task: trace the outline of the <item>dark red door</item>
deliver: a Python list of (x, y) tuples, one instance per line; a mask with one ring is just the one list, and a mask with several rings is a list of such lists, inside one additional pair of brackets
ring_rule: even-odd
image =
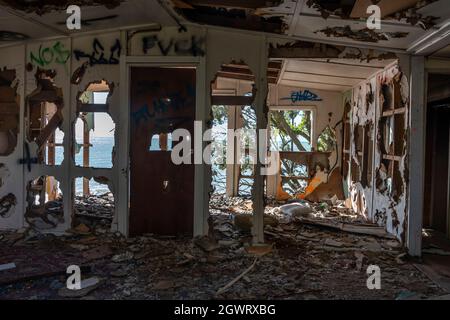
[(130, 125), (131, 129), (130, 146), (131, 175), (130, 180), (130, 219), (129, 230), (130, 236), (136, 236), (145, 233), (151, 233), (163, 235), (193, 234), (194, 189), (194, 164), (175, 165), (171, 160), (171, 132), (179, 128), (184, 128), (190, 131), (192, 142), (195, 114), (195, 105), (196, 71), (192, 68), (146, 67), (132, 67), (131, 71), (130, 84)]

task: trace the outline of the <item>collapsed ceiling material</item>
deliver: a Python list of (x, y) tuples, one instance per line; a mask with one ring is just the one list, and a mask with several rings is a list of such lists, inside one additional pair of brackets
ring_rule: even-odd
[(308, 0), (306, 3), (308, 7), (313, 8), (319, 11), (324, 19), (328, 18), (331, 15), (336, 15), (346, 19), (350, 18), (351, 13), (356, 0), (345, 1), (339, 0)]
[(259, 16), (257, 9), (280, 5), (281, 0), (276, 1), (254, 0), (247, 1), (227, 0), (212, 1), (210, 0), (172, 0), (175, 10), (189, 21), (202, 24), (212, 25), (258, 31), (281, 34), (288, 28), (281, 17), (274, 16), (266, 18)]
[[(235, 62), (228, 64), (222, 64), (220, 71), (217, 72), (217, 76), (223, 78), (234, 79), (239, 80), (250, 81), (255, 82), (255, 77), (251, 70), (245, 63), (239, 62)], [(269, 61), (267, 73), (268, 82), (272, 84), (276, 84), (278, 80), (282, 66), (282, 61), (279, 60)]]
[(317, 31), (324, 34), (328, 37), (332, 36), (335, 37), (341, 38), (343, 37), (358, 41), (371, 42), (377, 42), (381, 40), (386, 41), (393, 38), (404, 38), (409, 34), (406, 32), (377, 32), (368, 28), (357, 30), (353, 30), (348, 25), (344, 27), (328, 27), (324, 29)]
[(381, 18), (387, 20), (404, 20), (415, 27), (417, 25), (426, 30), (434, 26), (438, 17), (423, 15), (419, 11), (430, 4), (439, 0), (401, 0), (397, 1), (383, 0), (308, 0), (306, 4), (309, 7), (315, 9), (320, 12), (321, 16), (325, 19), (332, 15), (341, 17), (343, 19), (360, 19), (367, 18), (369, 15), (367, 11), (368, 6), (375, 4), (380, 8), (381, 14)]
[(269, 57), (274, 58), (338, 58), (340, 54), (344, 51), (345, 47), (310, 42), (300, 41), (295, 41), (295, 42), (283, 44), (284, 45), (277, 44), (276, 46), (270, 43)]
[(58, 0), (1, 0), (0, 4), (6, 5), (14, 9), (23, 11), (29, 13), (35, 13), (39, 15), (43, 15), (43, 14), (58, 10), (65, 10), (69, 5), (88, 6), (103, 6), (109, 9), (117, 8), (123, 0)]

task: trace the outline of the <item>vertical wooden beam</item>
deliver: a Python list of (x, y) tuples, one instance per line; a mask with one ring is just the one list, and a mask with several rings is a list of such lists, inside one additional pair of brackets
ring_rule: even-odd
[(261, 162), (265, 160), (259, 158), (260, 150), (267, 148), (267, 141), (261, 141), (258, 132), (262, 129), (267, 129), (268, 122), (266, 101), (268, 88), (267, 79), (268, 57), (268, 50), (266, 37), (262, 35), (260, 42), (260, 46), (259, 50), (260, 54), (259, 65), (259, 70), (257, 71), (255, 84), (257, 88), (255, 103), (256, 109), (256, 132), (257, 150), (258, 158), (254, 167), (254, 181), (252, 193), (253, 205), (253, 221), (252, 234), (254, 243), (264, 243), (264, 209), (265, 205), (264, 194), (264, 185), (266, 177), (261, 174), (262, 167)]
[[(86, 122), (84, 119), (83, 124), (83, 167), (89, 167), (90, 163), (89, 164), (90, 150), (90, 143), (89, 130)], [(88, 196), (90, 195), (89, 184), (89, 180), (85, 178), (83, 178), (83, 194), (84, 196)]]
[(422, 234), (422, 225), (424, 192), (424, 173), (425, 161), (424, 156), (425, 152), (426, 100), (426, 84), (425, 61), (424, 56), (412, 56), (410, 65), (411, 69), (410, 74), (410, 121), (409, 125), (410, 129), (408, 162), (409, 168), (409, 195), (408, 215), (407, 219), (408, 223), (407, 238), (406, 240), (409, 254), (413, 256), (421, 256)]
[(50, 165), (55, 165), (55, 133), (53, 133), (49, 138), (47, 144), (48, 148), (47, 159), (47, 164)]

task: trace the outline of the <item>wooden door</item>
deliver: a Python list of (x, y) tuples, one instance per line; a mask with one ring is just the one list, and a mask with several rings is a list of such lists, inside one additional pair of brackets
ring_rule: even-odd
[(130, 216), (129, 233), (131, 237), (147, 233), (166, 235), (193, 234), (194, 188), (194, 164), (175, 165), (171, 160), (171, 148), (173, 144), (169, 136), (175, 129), (184, 128), (190, 132), (192, 143), (195, 114), (195, 102), (196, 72), (193, 68), (155, 67), (132, 67), (130, 78), (130, 163), (131, 172), (130, 181)]

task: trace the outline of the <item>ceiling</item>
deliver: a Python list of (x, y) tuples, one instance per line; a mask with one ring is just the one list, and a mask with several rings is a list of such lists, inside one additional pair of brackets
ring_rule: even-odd
[(432, 33), (450, 21), (450, 7), (447, 0), (378, 0), (382, 18), (381, 29), (373, 31), (367, 29), (367, 7), (372, 4), (372, 0), (249, 0), (245, 1), (235, 0), (166, 0), (171, 2), (178, 14), (189, 21), (204, 24), (266, 32), (291, 36), (300, 40), (333, 42), (337, 44), (358, 46), (362, 44), (377, 48), (388, 48), (392, 50), (406, 50), (415, 42), (421, 38)]
[(279, 80), (279, 84), (290, 86), (295, 86), (332, 91), (337, 91), (341, 92), (350, 89), (381, 70), (394, 60), (362, 62), (352, 59), (286, 59)]
[[(124, 28), (143, 25), (170, 26), (194, 23), (263, 32), (285, 40), (289, 39), (313, 42), (324, 42), (336, 46), (350, 46), (361, 48), (383, 49), (396, 52), (406, 52), (432, 42), (434, 56), (450, 58), (450, 7), (447, 0), (379, 0), (378, 4), (382, 14), (381, 30), (367, 30), (365, 10), (374, 0), (151, 0), (76, 0), (82, 9), (82, 31), (69, 31), (66, 26), (67, 13), (65, 8), (74, 1), (66, 0), (0, 0), (0, 46), (23, 40), (64, 36), (79, 32), (83, 33), (98, 30)], [(338, 58), (284, 59), (276, 58), (268, 70), (268, 83), (276, 83), (336, 91), (345, 91), (377, 72), (393, 61), (388, 59), (364, 61)], [(238, 65), (225, 65), (220, 76), (251, 81), (252, 76), (250, 71)]]
[[(79, 32), (83, 33), (97, 30), (101, 30), (117, 28), (124, 28), (129, 26), (146, 25), (156, 23), (161, 25), (170, 26), (175, 24), (174, 20), (168, 13), (166, 9), (159, 5), (157, 1), (139, 0), (79, 0), (75, 3), (87, 3), (81, 6), (81, 11), (82, 27), (80, 31), (75, 30), (69, 31), (66, 25), (66, 21), (69, 15), (66, 12), (67, 4), (75, 1), (59, 0), (0, 0), (0, 44), (4, 44), (16, 40), (7, 34), (2, 37), (1, 31), (5, 31), (22, 34), (31, 39), (64, 36)], [(49, 5), (42, 5), (44, 3)]]
[[(105, 29), (118, 28), (155, 23), (162, 25), (176, 25), (176, 20), (241, 29), (266, 32), (308, 41), (323, 41), (337, 44), (406, 50), (421, 38), (434, 32), (440, 27), (450, 22), (450, 7), (447, 0), (379, 0), (382, 17), (381, 30), (367, 31), (365, 10), (372, 0), (151, 0), (77, 0), (76, 4), (81, 4), (83, 25), (81, 32)], [(30, 38), (41, 38), (68, 35), (74, 32), (67, 29), (65, 22), (68, 16), (65, 8), (74, 1), (64, 0), (0, 0), (0, 31), (18, 33)], [(7, 33), (0, 37), (0, 45), (15, 38)], [(403, 17), (399, 21), (396, 16)]]

